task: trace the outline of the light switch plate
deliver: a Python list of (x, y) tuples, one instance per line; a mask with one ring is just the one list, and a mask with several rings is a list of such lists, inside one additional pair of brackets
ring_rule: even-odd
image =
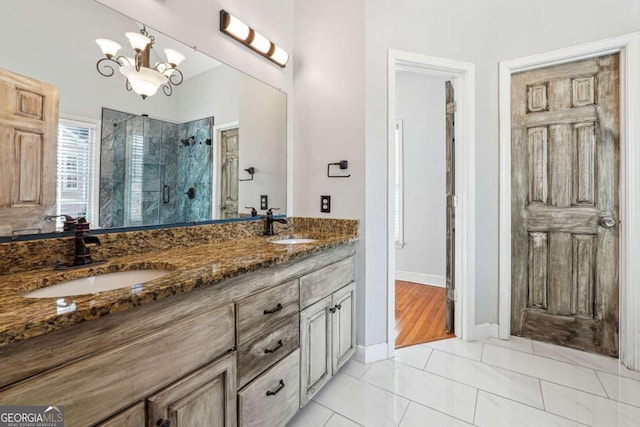
[(266, 195), (261, 195), (260, 198), (260, 209), (263, 210), (267, 210), (268, 208), (268, 196)]
[(327, 195), (322, 195), (321, 198), (321, 212), (324, 213), (330, 213), (331, 209), (331, 196)]

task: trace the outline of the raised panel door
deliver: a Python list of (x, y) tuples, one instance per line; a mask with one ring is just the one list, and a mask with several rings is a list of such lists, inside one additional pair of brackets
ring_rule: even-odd
[(332, 370), (334, 375), (354, 353), (356, 348), (355, 335), (355, 282), (352, 283), (337, 291), (333, 295), (333, 307), (331, 307), (332, 315), (332, 332), (333, 336), (332, 349)]
[(516, 74), (512, 78), (512, 311), (511, 328), (513, 334), (612, 356), (618, 356), (618, 209), (619, 157), (619, 56), (615, 54)]
[(55, 222), (45, 220), (46, 215), (55, 214), (56, 194), (56, 165), (59, 91), (56, 87), (34, 79), (0, 69), (0, 235), (6, 235), (55, 231)]
[(332, 376), (331, 351), (332, 334), (331, 329), (331, 311), (333, 299), (330, 295), (303, 310), (300, 314), (300, 337), (301, 359), (300, 400), (301, 406), (305, 405), (313, 396)]

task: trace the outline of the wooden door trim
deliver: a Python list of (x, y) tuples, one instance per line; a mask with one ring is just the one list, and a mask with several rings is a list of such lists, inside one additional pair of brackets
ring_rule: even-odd
[(640, 172), (633, 166), (640, 163), (640, 125), (637, 120), (640, 110), (640, 82), (630, 76), (640, 75), (640, 31), (595, 42), (500, 62), (499, 66), (500, 174), (500, 207), (499, 264), (499, 338), (508, 340), (510, 335), (511, 301), (511, 114), (510, 102), (511, 74), (614, 53), (620, 53), (620, 190), (620, 263), (619, 267), (620, 335), (620, 358), (623, 364), (631, 369), (640, 370), (640, 287), (632, 286), (632, 279), (640, 276), (640, 265), (626, 261), (640, 258), (640, 241), (633, 241), (629, 236), (640, 235)]
[[(456, 151), (456, 182), (457, 208), (455, 222), (456, 236), (455, 249), (457, 288), (457, 300), (455, 306), (455, 335), (464, 340), (470, 340), (478, 338), (475, 322), (475, 236), (476, 232), (475, 219), (475, 64), (396, 50), (388, 49), (388, 137), (388, 150), (387, 157), (388, 177), (394, 177), (395, 155), (393, 147), (396, 116), (395, 111), (396, 84), (395, 77), (396, 70), (410, 68), (415, 71), (450, 77), (457, 97), (456, 125), (455, 129)], [(387, 205), (387, 303), (387, 357), (392, 357), (395, 353), (395, 273), (394, 214), (394, 181), (388, 178)]]

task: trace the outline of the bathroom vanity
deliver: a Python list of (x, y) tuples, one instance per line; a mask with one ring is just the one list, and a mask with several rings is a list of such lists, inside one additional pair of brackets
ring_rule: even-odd
[[(63, 405), (66, 426), (283, 426), (315, 394), (355, 351), (355, 272), (354, 259), (356, 234), (343, 234), (307, 229), (303, 236), (316, 239), (310, 243), (282, 245), (269, 242), (275, 238), (251, 236), (115, 258), (96, 268), (60, 273), (47, 269), (4, 275), (0, 295), (15, 310), (3, 311), (0, 329), (0, 405)], [(97, 294), (60, 298), (27, 299), (21, 296), (24, 292), (65, 279), (114, 271), (154, 267), (173, 270), (165, 276), (131, 287)]]

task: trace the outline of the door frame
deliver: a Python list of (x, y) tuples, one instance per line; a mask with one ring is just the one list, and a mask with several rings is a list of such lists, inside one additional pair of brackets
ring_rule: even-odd
[(456, 279), (455, 324), (455, 335), (464, 340), (474, 340), (475, 316), (475, 65), (470, 63), (397, 50), (389, 49), (388, 54), (387, 145), (388, 151), (387, 178), (387, 303), (387, 357), (393, 357), (395, 352), (395, 279), (394, 206), (394, 188), (395, 166), (394, 133), (396, 118), (395, 100), (396, 96), (396, 70), (410, 68), (419, 72), (435, 75), (450, 77), (456, 94), (455, 155), (455, 170), (457, 205), (455, 224), (455, 275)]
[(221, 191), (220, 187), (221, 183), (220, 174), (221, 176), (221, 167), (220, 163), (221, 157), (221, 136), (222, 132), (230, 129), (239, 128), (239, 121), (232, 121), (212, 126), (212, 138), (211, 161), (212, 169), (211, 173), (212, 179), (215, 185), (211, 185), (211, 219), (220, 219)]
[(640, 31), (620, 36), (515, 59), (500, 61), (499, 66), (499, 107), (500, 181), (499, 288), (499, 338), (509, 340), (511, 311), (511, 103), (511, 74), (615, 53), (620, 53), (620, 184), (619, 188), (620, 212), (619, 243), (620, 247), (619, 270), (619, 352), (621, 362), (630, 369), (640, 370), (640, 288), (637, 283), (640, 272), (640, 264), (628, 261), (640, 258), (640, 241), (629, 238), (640, 235), (640, 170), (633, 166), (640, 164), (640, 83), (636, 78), (640, 73)]

